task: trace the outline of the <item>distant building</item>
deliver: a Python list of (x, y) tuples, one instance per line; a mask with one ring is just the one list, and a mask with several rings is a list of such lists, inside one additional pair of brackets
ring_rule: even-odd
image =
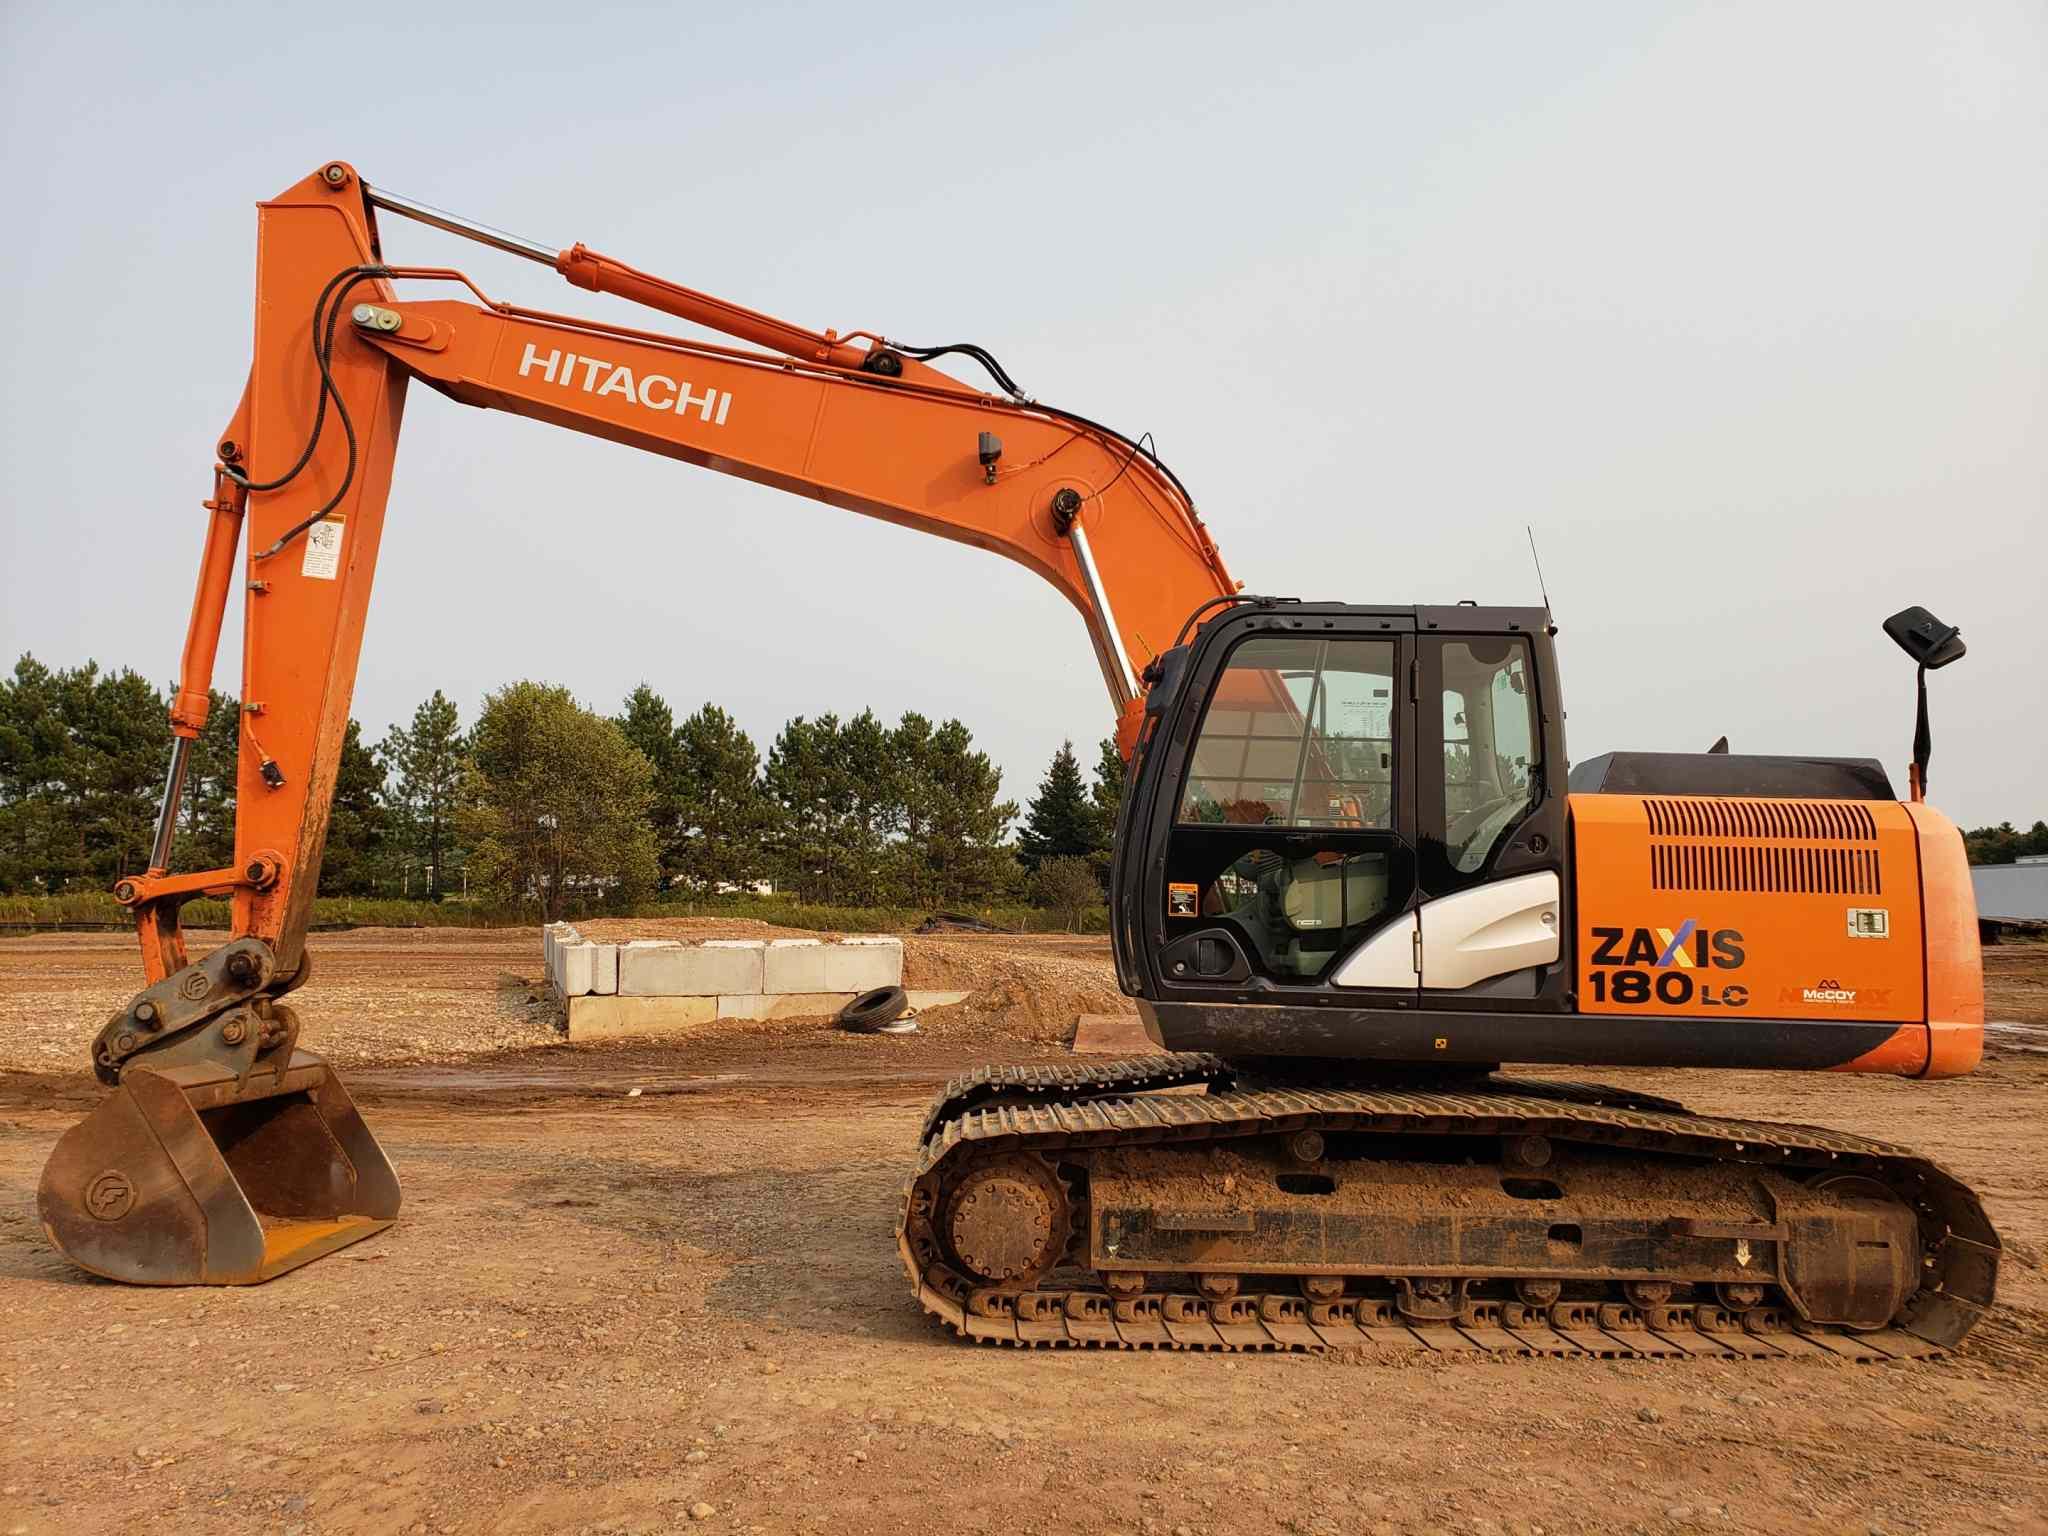
[(2021, 856), (2012, 864), (1973, 866), (1971, 872), (1980, 921), (1988, 922), (2025, 923), (2048, 922), (2048, 855)]

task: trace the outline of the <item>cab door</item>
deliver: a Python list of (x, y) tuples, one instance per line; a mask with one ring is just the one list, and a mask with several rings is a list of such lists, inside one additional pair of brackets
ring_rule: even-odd
[(1418, 967), (1423, 1003), (1492, 1010), (1536, 1006), (1556, 990), (1565, 929), (1560, 785), (1564, 771), (1548, 744), (1561, 738), (1552, 726), (1561, 713), (1546, 695), (1548, 636), (1512, 629), (1487, 633), (1423, 633), (1418, 640), (1417, 911)]
[(1219, 620), (1190, 665), (1187, 698), (1173, 724), (1149, 819), (1147, 922), (1160, 996), (1198, 1001), (1294, 1001), (1342, 983), (1357, 1006), (1414, 1006), (1413, 971), (1353, 982), (1339, 976), (1374, 939), (1412, 924), (1416, 879), (1412, 670), (1413, 616), (1296, 613)]

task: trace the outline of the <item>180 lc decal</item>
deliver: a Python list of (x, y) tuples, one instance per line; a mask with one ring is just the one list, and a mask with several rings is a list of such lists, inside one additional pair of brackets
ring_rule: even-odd
[(1740, 970), (1747, 959), (1740, 930), (1707, 928), (1694, 919), (1687, 919), (1676, 930), (1658, 927), (1595, 927), (1590, 930), (1596, 942), (1590, 960), (1590, 984), (1594, 1001), (1630, 1005), (1652, 1002), (1675, 1008), (1689, 1005), (1743, 1007), (1750, 1001), (1747, 986), (1694, 976), (1695, 972)]

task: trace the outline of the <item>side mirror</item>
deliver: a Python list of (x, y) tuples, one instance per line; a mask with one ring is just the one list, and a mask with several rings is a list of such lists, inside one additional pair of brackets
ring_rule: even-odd
[(1925, 678), (1925, 671), (1945, 666), (1967, 654), (1957, 626), (1945, 625), (1924, 608), (1916, 606), (1905, 609), (1884, 621), (1884, 630), (1917, 664), (1917, 710), (1909, 793), (1913, 802), (1925, 801), (1928, 763), (1931, 757), (1931, 738)]
[(1885, 632), (1920, 666), (1930, 670), (1938, 669), (1964, 656), (1967, 648), (1961, 639), (1959, 628), (1944, 624), (1923, 607), (1914, 606), (1903, 610), (1884, 621)]

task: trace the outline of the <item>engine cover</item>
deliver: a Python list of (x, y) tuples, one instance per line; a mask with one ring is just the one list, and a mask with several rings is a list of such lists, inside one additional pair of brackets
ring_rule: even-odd
[(1583, 1013), (1915, 1023), (1926, 1018), (1919, 837), (1905, 807), (1896, 802), (1716, 797), (1574, 794), (1568, 798), (1574, 838), (1579, 1007)]

